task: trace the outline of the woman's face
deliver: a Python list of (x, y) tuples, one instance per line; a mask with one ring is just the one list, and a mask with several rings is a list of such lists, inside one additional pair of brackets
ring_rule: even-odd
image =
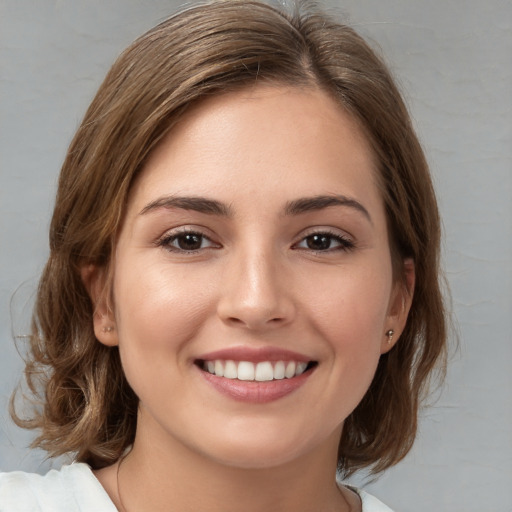
[[(271, 467), (317, 451), (335, 454), (344, 419), (351, 413), (369, 387), (381, 353), (389, 348), (386, 330), (400, 331), (402, 294), (393, 281), (384, 207), (376, 184), (375, 165), (367, 142), (352, 119), (325, 93), (312, 89), (256, 86), (250, 89), (211, 98), (193, 108), (154, 151), (133, 187), (115, 254), (113, 286), (114, 316), (96, 316), (96, 334), (105, 344), (118, 344), (126, 377), (140, 400), (137, 435), (150, 435), (162, 445), (179, 446), (215, 461), (239, 467)], [(101, 330), (109, 322), (116, 327), (112, 333)]]

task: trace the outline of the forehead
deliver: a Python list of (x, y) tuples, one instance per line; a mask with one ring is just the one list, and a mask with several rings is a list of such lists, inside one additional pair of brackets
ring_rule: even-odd
[(331, 193), (365, 197), (366, 201), (378, 203), (380, 198), (376, 184), (376, 173), (373, 152), (357, 122), (327, 94), (319, 89), (260, 85), (213, 97), (194, 105), (173, 128), (152, 153), (132, 189), (130, 204), (139, 209), (153, 196), (166, 193), (207, 196), (213, 194), (220, 200), (230, 203), (237, 197), (251, 199), (258, 197), (268, 205), (274, 200), (283, 201), (283, 191), (290, 197)]

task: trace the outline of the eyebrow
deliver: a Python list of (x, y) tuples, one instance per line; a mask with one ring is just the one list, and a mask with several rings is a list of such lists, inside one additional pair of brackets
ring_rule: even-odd
[(298, 215), (306, 212), (319, 210), (333, 206), (342, 206), (352, 208), (363, 214), (369, 222), (373, 224), (372, 219), (368, 211), (361, 203), (354, 199), (341, 195), (319, 195), (319, 196), (300, 198), (287, 203), (285, 210), (285, 215)]
[(232, 209), (227, 205), (218, 201), (202, 197), (198, 197), (192, 196), (188, 197), (178, 196), (164, 196), (148, 204), (141, 210), (140, 215), (162, 208), (170, 209), (175, 208), (187, 210), (191, 210), (207, 214), (228, 217), (232, 217)]
[[(191, 210), (206, 214), (227, 217), (233, 217), (233, 209), (228, 205), (219, 201), (203, 197), (191, 196), (164, 196), (149, 203), (141, 210), (140, 215), (142, 215), (161, 208), (169, 209), (176, 208), (186, 210)], [(321, 210), (333, 206), (341, 206), (355, 209), (361, 213), (372, 223), (371, 217), (368, 211), (361, 203), (354, 199), (341, 195), (319, 195), (317, 196), (301, 198), (288, 202), (284, 209), (284, 214), (288, 216), (294, 216), (308, 212)]]

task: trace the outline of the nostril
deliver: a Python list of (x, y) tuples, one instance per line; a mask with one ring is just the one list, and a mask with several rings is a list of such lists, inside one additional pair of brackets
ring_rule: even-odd
[(230, 317), (226, 320), (229, 322), (235, 324), (243, 324), (246, 323), (241, 320), (241, 319), (234, 317)]
[(233, 284), (233, 289), (227, 287), (225, 293), (221, 296), (217, 305), (217, 314), (223, 322), (235, 327), (245, 327), (249, 329), (259, 330), (267, 328), (277, 328), (292, 321), (295, 315), (295, 308), (292, 298), (282, 290), (276, 290), (271, 294), (265, 293), (265, 289), (261, 289), (261, 279), (255, 284), (249, 279), (249, 283), (244, 284), (248, 279), (243, 279), (241, 283), (237, 281), (236, 288)]
[(256, 329), (261, 328), (266, 326), (277, 325), (284, 323), (285, 319), (281, 317), (276, 317), (268, 319), (261, 318), (257, 318), (246, 315), (245, 319), (232, 316), (227, 318), (227, 322), (234, 325), (245, 326)]

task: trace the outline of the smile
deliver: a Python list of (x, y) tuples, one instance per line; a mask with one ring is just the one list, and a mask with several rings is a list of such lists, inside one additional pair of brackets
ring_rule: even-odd
[(195, 366), (206, 383), (224, 396), (237, 401), (262, 404), (281, 399), (295, 392), (307, 382), (320, 364), (309, 355), (275, 347), (259, 347), (236, 346), (199, 355), (194, 361)]
[(288, 379), (299, 376), (317, 364), (313, 361), (309, 362), (299, 361), (261, 361), (256, 363), (248, 361), (240, 361), (216, 359), (214, 360), (202, 360), (197, 363), (203, 370), (218, 377), (223, 377), (229, 379), (236, 379), (242, 381), (269, 382), (268, 381)]

